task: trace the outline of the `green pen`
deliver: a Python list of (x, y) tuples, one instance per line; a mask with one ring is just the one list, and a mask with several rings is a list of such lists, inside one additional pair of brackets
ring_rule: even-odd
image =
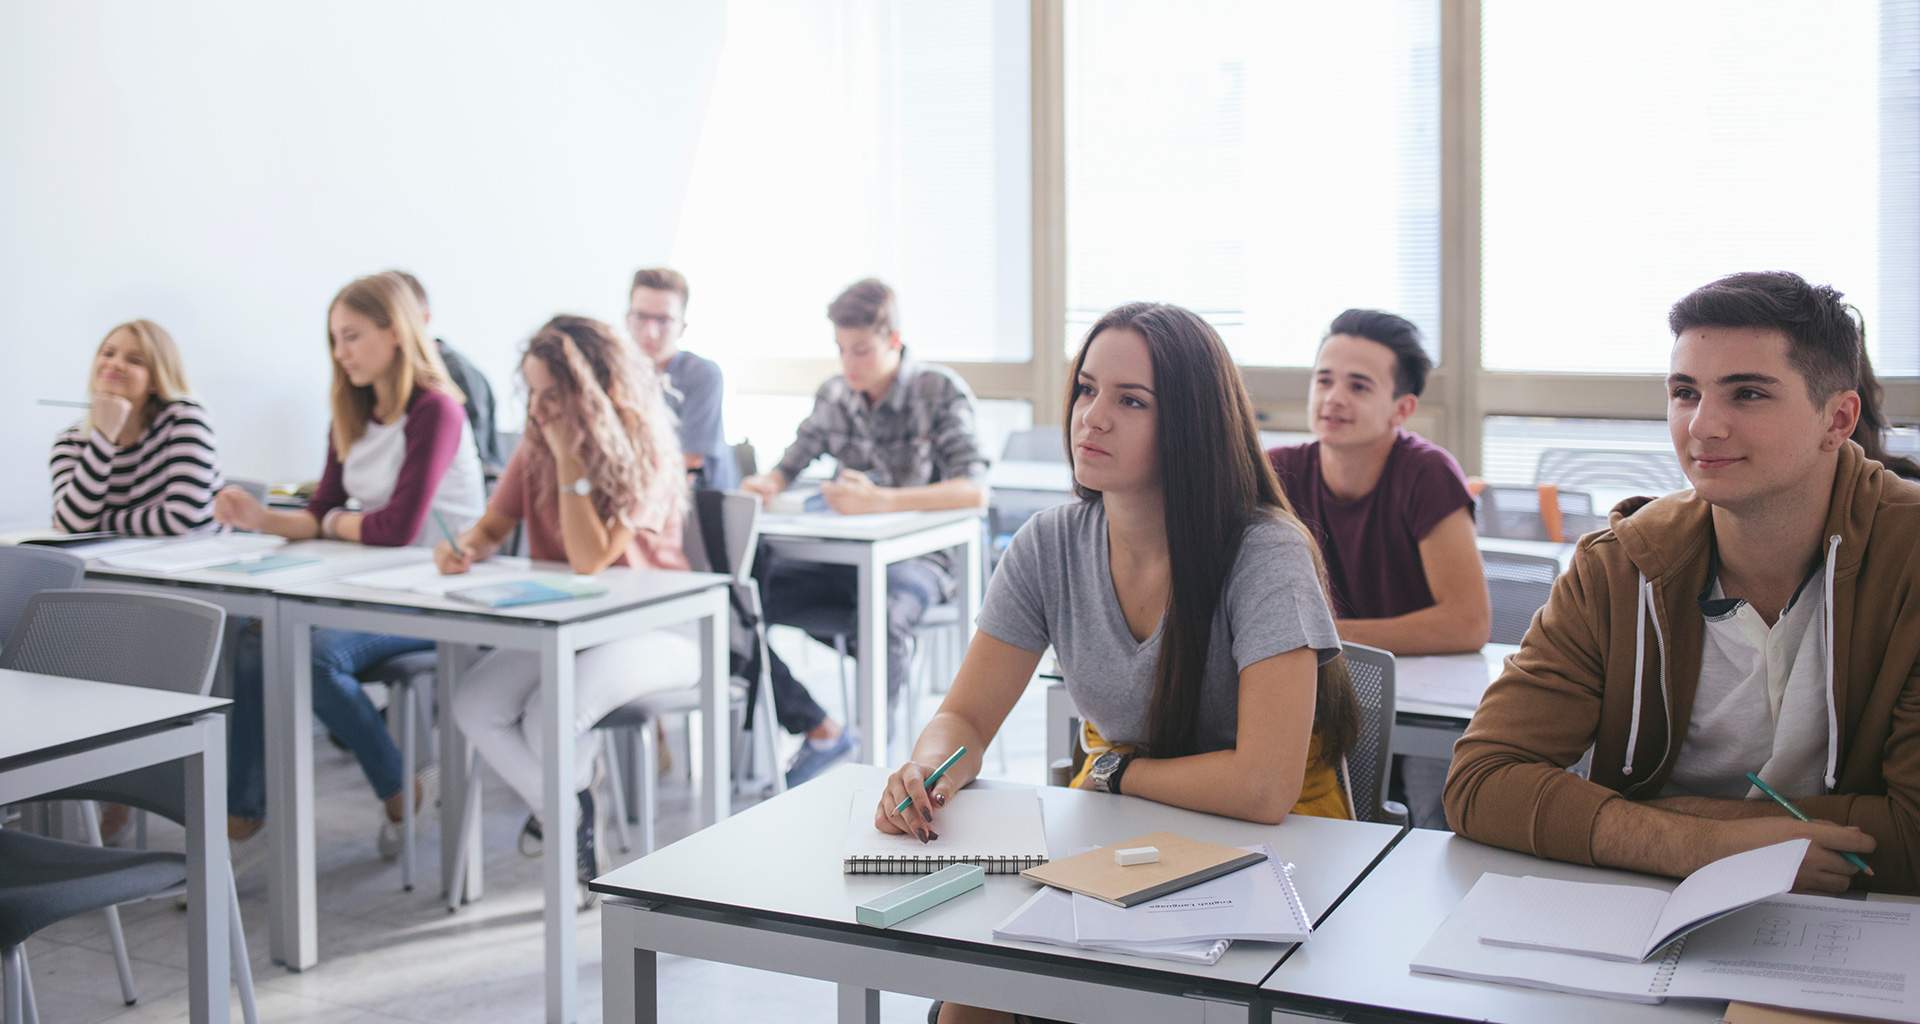
[[(956, 763), (968, 750), (963, 744), (924, 780), (924, 787), (930, 790), (938, 783), (948, 769)], [(910, 795), (895, 808), (895, 813), (904, 813), (912, 803), (912, 799)]]
[(433, 509), (432, 514), (434, 521), (456, 555), (463, 559), (467, 557), (454, 532), (450, 530), (439, 510)]
[[(1750, 783), (1785, 809), (1800, 821), (1808, 823), (1811, 819), (1753, 772), (1744, 773)], [(1841, 855), (1850, 863), (1870, 877), (1875, 874), (1862, 858), (1852, 852), (1842, 852)]]

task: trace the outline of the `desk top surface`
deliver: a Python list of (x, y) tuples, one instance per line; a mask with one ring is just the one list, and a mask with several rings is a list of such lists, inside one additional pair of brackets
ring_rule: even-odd
[[(429, 556), (427, 549), (406, 547), (375, 547), (342, 541), (314, 540), (292, 542), (266, 551), (267, 555), (312, 560), (301, 564), (252, 574), (220, 568), (204, 568), (173, 572), (131, 568), (111, 564), (98, 557), (88, 559), (87, 576), (97, 580), (124, 580), (197, 588), (211, 588), (268, 593), (404, 564)], [(159, 540), (153, 547), (191, 543), (206, 539), (203, 534)]]
[[(840, 862), (852, 794), (878, 784), (885, 772), (872, 766), (845, 766), (606, 875), (594, 887), (613, 895), (695, 905), (770, 919), (798, 920), (873, 935), (877, 931), (854, 923), (854, 906), (913, 880), (911, 875), (845, 875)], [(1295, 863), (1295, 882), (1310, 913), (1320, 918), (1401, 831), (1393, 826), (1292, 816), (1279, 826), (1266, 826), (1188, 811), (1139, 799), (1039, 786), (1050, 852), (1057, 856), (1163, 829), (1230, 844), (1269, 843), (1280, 859)], [(1038, 885), (1014, 875), (992, 875), (983, 887), (885, 930), (894, 939), (918, 937), (937, 945), (989, 947), (1067, 961), (1103, 963), (1226, 985), (1254, 986), (1269, 973), (1288, 947), (1280, 944), (1238, 942), (1215, 965), (1193, 965), (1029, 943), (994, 940), (991, 930), (1037, 891)], [(983, 782), (992, 787), (1037, 788), (1004, 782)]]
[(1569, 1024), (1717, 1021), (1725, 1003), (1699, 1000), (1674, 1000), (1652, 1005), (1411, 973), (1408, 964), (1484, 872), (1539, 876), (1589, 882), (1623, 883), (1671, 890), (1675, 880), (1554, 862), (1479, 844), (1445, 832), (1416, 829), (1409, 832), (1316, 931), (1311, 940), (1297, 947), (1262, 986), (1267, 991), (1374, 1007), (1500, 1022), (1554, 1021)]
[(1503, 670), (1506, 659), (1518, 651), (1518, 645), (1490, 644), (1478, 652), (1452, 655), (1395, 657), (1395, 704), (1397, 712), (1468, 718), (1476, 709), (1487, 687)]
[[(719, 574), (619, 567), (609, 567), (591, 578), (606, 589), (606, 594), (513, 607), (489, 608), (439, 595), (406, 590), (358, 585), (342, 577), (277, 589), (280, 597), (297, 600), (385, 607), (404, 611), (465, 615), (531, 624), (557, 624), (584, 621), (728, 585), (732, 578)], [(481, 564), (496, 565), (506, 570), (525, 571), (571, 577), (571, 569), (564, 564), (532, 561), (524, 558), (500, 557)], [(431, 566), (431, 554), (424, 549), (410, 549), (422, 566)], [(474, 587), (492, 582), (485, 575), (472, 575)], [(409, 564), (404, 562), (384, 568), (398, 568)]]
[(71, 745), (96, 741), (166, 722), (194, 717), (229, 705), (229, 700), (164, 690), (0, 669), (0, 762), (0, 767), (15, 759), (29, 759)]
[(984, 514), (984, 509), (954, 509), (938, 511), (886, 513), (846, 516), (831, 513), (763, 514), (757, 521), (762, 538), (774, 540), (782, 538), (863, 542), (885, 541), (958, 522), (978, 521)]

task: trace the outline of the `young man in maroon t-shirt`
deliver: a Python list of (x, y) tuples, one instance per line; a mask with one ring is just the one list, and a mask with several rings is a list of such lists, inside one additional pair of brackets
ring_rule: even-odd
[[(1491, 614), (1472, 512), (1474, 503), (1458, 464), (1448, 452), (1401, 427), (1414, 414), (1431, 365), (1414, 324), (1391, 313), (1354, 309), (1335, 317), (1317, 355), (1308, 403), (1314, 442), (1271, 449), (1268, 454), (1292, 505), (1323, 546), (1340, 638), (1407, 656), (1476, 651), (1489, 640)], [(1395, 789), (1411, 808), (1415, 824), (1440, 824), (1439, 792), (1445, 778), (1445, 761), (1395, 758)]]

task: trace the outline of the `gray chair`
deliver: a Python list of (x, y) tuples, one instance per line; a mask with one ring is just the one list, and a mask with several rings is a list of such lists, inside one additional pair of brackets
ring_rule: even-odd
[[(104, 589), (42, 591), (29, 602), (7, 646), (0, 650), (0, 668), (205, 695), (211, 688), (225, 623), (225, 612), (215, 605), (186, 598)], [(50, 907), (67, 911), (54, 921), (84, 910), (101, 909), (106, 913), (124, 998), (130, 1005), (137, 999), (116, 906), (130, 898), (170, 898), (179, 895), (185, 860), (176, 855), (98, 850), (103, 856), (85, 855), (94, 870), (51, 875), (30, 865), (42, 853), (27, 846), (15, 850), (26, 860), (21, 866), (0, 859), (0, 878), (34, 879), (11, 905), (0, 899), (0, 932), (11, 914), (16, 927), (43, 927)], [(100, 848), (96, 801), (122, 803), (185, 824), (185, 775), (179, 762), (168, 762), (42, 796), (40, 800), (81, 800), (91, 848)], [(235, 881), (228, 870), (231, 967), (248, 1024), (258, 1021)], [(178, 857), (179, 877), (154, 886), (153, 857)], [(74, 887), (56, 897), (54, 888)]]
[(67, 552), (29, 545), (0, 547), (0, 644), (4, 646), (32, 596), (44, 590), (77, 588), (84, 577), (85, 560)]
[(1490, 643), (1519, 645), (1522, 641), (1534, 616), (1547, 601), (1560, 570), (1559, 561), (1552, 557), (1493, 551), (1481, 551), (1491, 607)]
[(1342, 648), (1361, 718), (1354, 747), (1343, 760), (1342, 772), (1356, 820), (1405, 825), (1408, 815), (1407, 807), (1387, 798), (1392, 751), (1391, 742), (1395, 719), (1394, 658), (1388, 651), (1348, 642)]
[[(1482, 536), (1527, 540), (1553, 540), (1541, 513), (1542, 499), (1538, 486), (1488, 485), (1478, 497), (1477, 532)], [(1606, 517), (1595, 512), (1592, 497), (1588, 492), (1561, 488), (1556, 485), (1556, 506), (1560, 515), (1562, 539), (1571, 540), (1606, 526)]]
[(754, 446), (748, 442), (735, 443), (731, 448), (739, 477), (743, 479), (753, 475), (757, 472), (757, 456)]
[(1611, 487), (1637, 489), (1655, 496), (1687, 488), (1689, 484), (1674, 455), (1669, 452), (1593, 449), (1550, 448), (1543, 450), (1536, 465), (1535, 482), (1584, 489)]
[[(421, 735), (432, 736), (430, 707), (437, 677), (437, 650), (429, 650), (400, 653), (375, 665), (356, 677), (364, 684), (380, 684), (387, 689), (386, 709), (389, 726), (401, 750), (403, 779), (411, 780), (416, 777), (420, 760)], [(403, 891), (413, 892), (417, 825), (415, 800), (403, 800), (402, 822), (401, 882)]]

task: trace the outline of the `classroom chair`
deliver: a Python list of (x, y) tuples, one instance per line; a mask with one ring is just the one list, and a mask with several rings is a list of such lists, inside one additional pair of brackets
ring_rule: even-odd
[(1535, 614), (1547, 601), (1560, 570), (1559, 561), (1553, 557), (1483, 550), (1481, 554), (1491, 607), (1490, 643), (1516, 645), (1522, 642)]
[[(0, 832), (12, 842), (0, 855), (0, 939), (12, 975), (20, 942), (42, 927), (89, 910), (104, 910), (124, 998), (130, 1006), (137, 997), (116, 905), (138, 899), (176, 898), (184, 891), (185, 859), (181, 854), (107, 850), (100, 843), (97, 802), (120, 803), (185, 824), (185, 769), (175, 760), (35, 798), (80, 801), (89, 843), (71, 851), (19, 840), (17, 833)], [(187, 598), (106, 589), (46, 590), (29, 601), (11, 641), (0, 652), (0, 668), (205, 695), (211, 689), (226, 613), (215, 605)], [(258, 1021), (235, 881), (227, 870), (232, 971), (247, 1024)]]
[(1607, 525), (1606, 517), (1595, 513), (1592, 495), (1587, 492), (1544, 484), (1533, 486), (1482, 485), (1477, 497), (1476, 529), (1480, 536), (1525, 540), (1570, 541)]
[(1344, 642), (1343, 651), (1356, 701), (1360, 709), (1360, 723), (1353, 749), (1344, 758), (1340, 770), (1356, 820), (1405, 825), (1409, 811), (1403, 804), (1387, 799), (1392, 753), (1392, 735), (1395, 722), (1394, 657), (1386, 650)]
[[(433, 727), (432, 705), (437, 673), (437, 650), (407, 651), (386, 659), (356, 677), (364, 684), (380, 684), (386, 688), (386, 715), (389, 729), (394, 735), (401, 750), (403, 779), (414, 780), (421, 761), (422, 735), (426, 737), (430, 749)], [(402, 890), (410, 893), (414, 888), (417, 817), (415, 801), (405, 799), (401, 823), (402, 845), (400, 858)]]
[(731, 446), (731, 451), (735, 462), (738, 475), (741, 479), (754, 475), (757, 471), (757, 456), (754, 446), (749, 442), (740, 442)]
[(32, 597), (43, 590), (78, 588), (83, 580), (85, 565), (84, 560), (70, 553), (50, 548), (27, 545), (0, 547), (0, 646), (4, 646)]
[(1592, 490), (1598, 488), (1628, 488), (1655, 496), (1687, 488), (1689, 484), (1672, 452), (1592, 449), (1547, 448), (1541, 452), (1536, 467), (1535, 479), (1538, 483)]

